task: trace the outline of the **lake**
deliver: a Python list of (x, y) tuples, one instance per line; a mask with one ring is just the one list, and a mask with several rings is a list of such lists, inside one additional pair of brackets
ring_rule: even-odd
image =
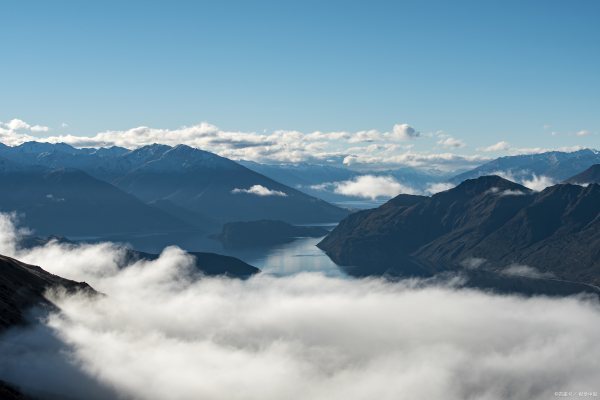
[[(179, 233), (138, 235), (123, 237), (115, 236), (100, 238), (71, 238), (72, 240), (99, 241), (108, 241), (126, 243), (137, 250), (150, 253), (160, 253), (166, 246), (176, 245), (190, 252), (210, 252), (232, 256), (240, 259), (260, 269), (266, 273), (280, 276), (291, 275), (301, 272), (320, 272), (328, 276), (347, 276), (322, 250), (315, 246), (324, 238), (300, 238), (288, 243), (267, 247), (243, 249), (228, 249), (223, 247), (220, 242), (209, 238), (205, 233), (182, 232)], [(333, 229), (336, 224), (311, 224)]]

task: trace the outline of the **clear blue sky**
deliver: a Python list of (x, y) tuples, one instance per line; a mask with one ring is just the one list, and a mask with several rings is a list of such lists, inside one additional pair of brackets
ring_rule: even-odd
[[(504, 140), (523, 146), (598, 145), (600, 126), (600, 1), (293, 1), (40, 1), (6, 0), (0, 4), (0, 121), (16, 118), (58, 129), (63, 121), (70, 125), (60, 132), (85, 135), (108, 129), (125, 129), (141, 125), (170, 128), (207, 121), (224, 129), (261, 132), (265, 129), (334, 130), (390, 129), (394, 123), (408, 123), (423, 132), (442, 130), (477, 147)], [(597, 133), (581, 139), (567, 133), (585, 129)], [(562, 132), (553, 138), (546, 130)]]

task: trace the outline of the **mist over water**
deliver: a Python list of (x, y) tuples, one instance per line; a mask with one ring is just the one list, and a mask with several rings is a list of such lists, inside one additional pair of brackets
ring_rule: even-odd
[(84, 280), (106, 296), (67, 295), (59, 290), (47, 294), (61, 309), (35, 327), (8, 332), (0, 342), (0, 377), (34, 392), (54, 393), (57, 397), (106, 398), (108, 392), (135, 399), (390, 399), (406, 398), (461, 399), (552, 399), (556, 391), (599, 391), (600, 375), (600, 306), (596, 300), (582, 297), (560, 298), (502, 296), (445, 285), (427, 286), (415, 279), (392, 283), (377, 279), (343, 279), (313, 272), (300, 272), (282, 277), (262, 273), (246, 281), (200, 277), (193, 267), (193, 259), (178, 248), (166, 248), (158, 260), (138, 262), (123, 268), (123, 249), (113, 244), (67, 245), (54, 242), (27, 251), (17, 247), (19, 232), (8, 217), (0, 218), (0, 253), (14, 256), (69, 279)]

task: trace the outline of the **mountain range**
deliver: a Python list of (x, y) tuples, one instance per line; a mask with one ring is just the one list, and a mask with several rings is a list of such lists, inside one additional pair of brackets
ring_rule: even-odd
[(477, 271), (493, 272), (495, 278), (514, 276), (565, 281), (587, 285), (600, 286), (600, 185), (592, 184), (587, 187), (569, 184), (559, 184), (537, 192), (497, 176), (485, 176), (474, 179), (468, 179), (454, 188), (429, 197), (400, 195), (378, 208), (355, 213), (343, 220), (318, 246), (350, 273), (356, 275), (420, 276), (430, 277), (448, 271), (472, 272)]
[(555, 182), (560, 182), (577, 174), (595, 164), (600, 163), (600, 151), (591, 149), (583, 149), (577, 151), (569, 152), (553, 151), (535, 154), (508, 156), (498, 158), (473, 169), (457, 175), (450, 179), (450, 182), (457, 184), (467, 179), (471, 179), (487, 175), (501, 175), (520, 182), (543, 176), (550, 178)]
[[(4, 175), (0, 184), (8, 184), (11, 192), (0, 200), (0, 210), (23, 212), (29, 226), (43, 233), (66, 235), (99, 235), (107, 233), (149, 232), (194, 229), (210, 232), (225, 222), (264, 219), (275, 219), (292, 223), (335, 222), (347, 215), (348, 211), (294, 189), (253, 171), (235, 162), (208, 152), (184, 146), (151, 145), (132, 150), (116, 147), (97, 149), (77, 149), (62, 143), (57, 144), (28, 142), (17, 147), (0, 146), (0, 173)], [(115, 215), (108, 214), (110, 208)]]
[(31, 166), (0, 159), (0, 185), (2, 192), (0, 199), (0, 212), (17, 212), (21, 223), (34, 229), (38, 234), (45, 235), (56, 234), (74, 236), (105, 235), (115, 233), (136, 233), (158, 231), (178, 231), (192, 229), (190, 225), (157, 208), (147, 205), (136, 197), (125, 192), (106, 182), (97, 179), (80, 170), (68, 168), (52, 169), (41, 166)]
[(267, 164), (245, 161), (241, 161), (240, 163), (255, 171), (309, 194), (335, 204), (346, 204), (354, 200), (365, 200), (361, 197), (341, 193), (336, 189), (339, 184), (352, 180), (364, 175), (392, 177), (398, 182), (416, 191), (426, 191), (431, 184), (443, 182), (451, 175), (434, 170), (425, 170), (409, 167), (404, 167), (393, 169), (362, 170), (360, 171), (333, 165), (323, 165), (304, 163)]
[[(171, 146), (154, 144), (131, 150), (119, 147), (101, 148), (75, 148), (62, 142), (57, 144), (29, 142), (13, 147), (0, 144), (0, 180), (4, 193), (0, 198), (0, 212), (16, 211), (22, 223), (42, 235), (54, 234), (72, 237), (109, 237), (127, 241), (133, 236), (161, 234), (165, 245), (178, 242), (163, 235), (175, 232), (200, 232), (204, 235), (218, 232), (225, 223), (267, 220), (291, 224), (304, 224), (339, 221), (349, 214), (349, 210), (335, 206), (317, 196), (336, 202), (349, 197), (335, 192), (331, 185), (324, 191), (322, 183), (347, 181), (366, 173), (330, 165), (295, 164), (291, 165), (268, 165), (249, 162), (238, 163), (211, 153), (183, 145)], [(503, 157), (451, 178), (456, 184), (484, 174), (497, 172), (517, 182), (535, 176), (546, 176), (553, 180), (574, 182), (570, 177), (600, 162), (600, 151), (586, 149), (573, 152), (549, 152), (540, 154)], [(394, 170), (372, 172), (393, 177), (420, 192), (431, 183), (443, 182), (448, 177), (438, 172), (429, 172), (407, 167)], [(425, 198), (403, 195), (382, 206), (384, 210), (399, 202)], [(597, 169), (592, 168), (585, 175), (574, 178), (597, 182)], [(361, 212), (346, 219), (354, 221), (365, 213)], [(519, 185), (513, 191), (529, 191)]]

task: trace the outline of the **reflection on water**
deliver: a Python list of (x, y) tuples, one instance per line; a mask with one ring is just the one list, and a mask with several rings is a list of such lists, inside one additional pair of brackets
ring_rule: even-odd
[(315, 245), (323, 238), (299, 238), (293, 242), (266, 249), (254, 249), (250, 251), (242, 251), (230, 252), (229, 254), (237, 257), (261, 269), (263, 272), (278, 275), (292, 275), (301, 272), (320, 272), (328, 276), (345, 276), (345, 273), (334, 263), (329, 258), (329, 257)]
[[(166, 246), (175, 245), (191, 252), (212, 252), (236, 257), (260, 269), (266, 273), (283, 276), (304, 272), (321, 272), (328, 276), (345, 276), (344, 272), (321, 250), (315, 246), (323, 238), (299, 238), (291, 242), (270, 247), (243, 249), (225, 249), (218, 241), (211, 239), (204, 233), (184, 232), (180, 233), (139, 235), (123, 237), (117, 236), (98, 238), (69, 238), (73, 240), (98, 241), (108, 241), (126, 243), (136, 250), (151, 253), (160, 253)], [(336, 224), (321, 224), (319, 225), (333, 228)]]

